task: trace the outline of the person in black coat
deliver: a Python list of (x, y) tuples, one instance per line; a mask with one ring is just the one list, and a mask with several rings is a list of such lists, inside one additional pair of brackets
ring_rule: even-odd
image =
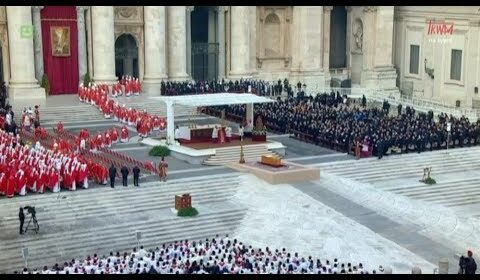
[(128, 184), (127, 180), (128, 178), (129, 171), (127, 167), (125, 166), (124, 165), (121, 169), (122, 179), (123, 185), (125, 188)]
[(113, 164), (112, 164), (110, 168), (109, 169), (110, 184), (111, 188), (114, 188), (115, 183), (115, 179), (117, 172), (117, 170)]
[(20, 231), (19, 229), (20, 234), (23, 234), (23, 228), (25, 217), (23, 210), (23, 209), (21, 206), (19, 209), (19, 213), (20, 227)]
[(140, 170), (138, 166), (135, 166), (132, 171), (133, 171), (134, 185), (135, 186), (139, 187), (139, 180)]

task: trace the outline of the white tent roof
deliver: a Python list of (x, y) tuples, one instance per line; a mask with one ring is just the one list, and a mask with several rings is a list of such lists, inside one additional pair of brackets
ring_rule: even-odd
[(158, 101), (169, 102), (173, 102), (173, 104), (196, 107), (207, 106), (233, 105), (238, 104), (265, 103), (271, 102), (275, 102), (275, 100), (264, 97), (258, 96), (254, 94), (244, 93), (217, 93), (215, 94), (200, 94), (192, 95), (170, 96), (164, 96), (150, 97), (150, 99)]

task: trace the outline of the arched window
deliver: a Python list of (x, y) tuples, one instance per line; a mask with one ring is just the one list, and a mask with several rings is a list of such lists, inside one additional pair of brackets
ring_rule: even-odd
[(274, 13), (270, 13), (265, 19), (264, 30), (263, 35), (264, 33), (264, 39), (265, 45), (264, 52), (266, 57), (275, 57), (281, 55), (281, 42), (280, 44), (281, 36), (281, 26), (279, 17)]

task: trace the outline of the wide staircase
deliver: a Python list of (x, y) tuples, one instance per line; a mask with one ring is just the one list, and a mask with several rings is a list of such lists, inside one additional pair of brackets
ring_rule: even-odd
[[(101, 121), (104, 120), (103, 115), (97, 107), (79, 102), (80, 101), (74, 100), (80, 104), (52, 107), (40, 107), (40, 113), (41, 125), (46, 126), (53, 125), (60, 121), (64, 123), (87, 122)], [(148, 113), (166, 117), (166, 106), (162, 104), (153, 103), (146, 100), (141, 101), (137, 101), (126, 104), (126, 107), (134, 108), (141, 111), (146, 109)], [(191, 107), (176, 105), (174, 109), (175, 116), (198, 116), (197, 111), (195, 107)], [(15, 118), (18, 123), (20, 123), (20, 118), (22, 114), (23, 107), (14, 107)]]
[[(221, 148), (216, 149), (216, 154), (210, 157), (203, 162), (204, 165), (210, 165), (214, 166), (223, 165), (230, 163), (239, 163), (241, 148), (238, 146), (231, 147)], [(251, 162), (260, 161), (262, 155), (271, 155), (276, 154), (268, 150), (266, 145), (247, 145), (243, 146), (244, 158), (246, 162)]]
[[(195, 240), (233, 233), (246, 212), (246, 208), (231, 201), (232, 193), (236, 193), (240, 183), (239, 173), (231, 173), (174, 180), (163, 183), (158, 182), (140, 183), (140, 187), (123, 187), (117, 182), (115, 190), (108, 187), (97, 187), (86, 190), (80, 189), (74, 192), (62, 191), (58, 194), (29, 195), (10, 199), (2, 197), (2, 207), (0, 211), (0, 225), (2, 229), (0, 265), (0, 273), (11, 273), (24, 267), (21, 248), (29, 248), (28, 264), (30, 268), (49, 266), (96, 253), (100, 255), (107, 254), (111, 251), (131, 251), (133, 247), (137, 246), (136, 231), (142, 232), (140, 244), (148, 248), (154, 248), (164, 243), (182, 239)], [(38, 235), (31, 232), (23, 236), (19, 236), (18, 207), (27, 205), (35, 206), (40, 229)], [(199, 210), (199, 215), (194, 218), (179, 218), (171, 210), (174, 206), (174, 196), (188, 192), (192, 197), (192, 205)], [(27, 214), (25, 224), (30, 218)]]

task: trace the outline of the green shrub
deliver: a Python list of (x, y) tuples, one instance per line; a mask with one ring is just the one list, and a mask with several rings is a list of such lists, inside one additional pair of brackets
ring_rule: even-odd
[(87, 87), (91, 81), (92, 81), (90, 77), (89, 72), (87, 72), (83, 77), (83, 86)]
[(198, 215), (198, 211), (193, 207), (189, 207), (191, 208), (185, 208), (181, 209), (177, 212), (177, 216), (182, 217), (191, 217), (196, 216)]
[(152, 156), (165, 157), (169, 155), (170, 155), (170, 150), (167, 146), (163, 146), (159, 145), (158, 146), (154, 146), (149, 152), (149, 155)]
[(425, 184), (431, 185), (436, 184), (436, 181), (432, 178), (428, 177), (425, 181)]
[(46, 95), (49, 95), (50, 93), (50, 86), (48, 78), (46, 74), (43, 74), (41, 82), (41, 87), (45, 89)]

